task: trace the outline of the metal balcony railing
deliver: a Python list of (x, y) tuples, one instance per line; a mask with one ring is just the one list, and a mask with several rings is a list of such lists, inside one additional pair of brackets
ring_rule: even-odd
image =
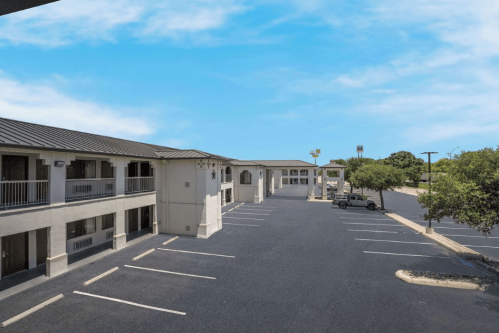
[(88, 199), (115, 195), (115, 178), (98, 178), (96, 179), (76, 179), (66, 180), (66, 201), (71, 201), (75, 200)]
[(126, 178), (125, 179), (125, 194), (136, 193), (143, 192), (154, 191), (154, 177), (128, 177)]
[(38, 204), (44, 204), (48, 203), (48, 194), (49, 180), (31, 180), (29, 181), (4, 181), (0, 182), (0, 207), (4, 208)]

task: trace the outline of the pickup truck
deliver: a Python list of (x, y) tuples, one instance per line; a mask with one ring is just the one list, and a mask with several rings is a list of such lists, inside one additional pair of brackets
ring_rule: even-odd
[(339, 206), (341, 208), (345, 210), (347, 206), (358, 207), (365, 207), (370, 210), (375, 210), (376, 206), (375, 202), (371, 200), (364, 200), (363, 197), (357, 194), (353, 194), (341, 195), (335, 194), (332, 203)]

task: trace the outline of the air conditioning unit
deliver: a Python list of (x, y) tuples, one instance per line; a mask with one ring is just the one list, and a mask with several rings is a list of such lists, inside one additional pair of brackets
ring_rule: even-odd
[(91, 245), (92, 245), (92, 238), (87, 238), (89, 239), (86, 239), (73, 243), (74, 250), (78, 250), (82, 248), (87, 247)]

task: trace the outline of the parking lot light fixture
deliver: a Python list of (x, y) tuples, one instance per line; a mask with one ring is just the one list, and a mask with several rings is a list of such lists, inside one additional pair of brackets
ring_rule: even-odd
[(428, 161), (429, 171), (428, 169), (429, 185), (430, 202), (429, 213), (429, 225), (427, 229), (427, 233), (432, 233), (433, 230), (431, 226), (431, 209), (432, 205), (431, 196), (431, 154), (436, 154), (439, 152), (424, 152), (420, 154), (428, 154)]

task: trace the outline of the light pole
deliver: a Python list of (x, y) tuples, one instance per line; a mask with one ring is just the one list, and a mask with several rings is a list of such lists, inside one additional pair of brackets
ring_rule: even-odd
[(448, 152), (449, 158), (449, 160), (452, 160), (452, 157), (451, 157), (454, 150), (458, 148), (459, 148), (459, 146), (455, 148), (449, 153)]
[(430, 198), (429, 217), (429, 226), (426, 230), (426, 233), (430, 234), (433, 233), (433, 229), (431, 226), (431, 209), (432, 205), (431, 196), (431, 154), (437, 154), (437, 152), (425, 152), (420, 154), (428, 154), (428, 162), (429, 170), (428, 174), (429, 178), (429, 190)]

